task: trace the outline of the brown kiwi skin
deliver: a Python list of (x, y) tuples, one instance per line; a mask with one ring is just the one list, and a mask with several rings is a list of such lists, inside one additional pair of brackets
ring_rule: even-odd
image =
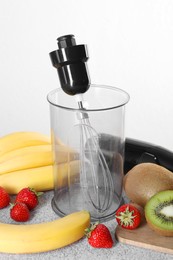
[(125, 176), (123, 182), (123, 186), (126, 194), (129, 199), (133, 202), (143, 207), (145, 207), (145, 206), (147, 202), (152, 196), (161, 191), (168, 190), (172, 190), (173, 188), (173, 173), (168, 170), (165, 168), (159, 165), (151, 163), (141, 163), (132, 168)]

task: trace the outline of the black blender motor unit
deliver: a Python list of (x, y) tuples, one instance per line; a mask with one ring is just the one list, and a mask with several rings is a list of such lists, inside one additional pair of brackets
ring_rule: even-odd
[[(69, 95), (73, 95), (85, 93), (89, 89), (90, 85), (90, 79), (88, 70), (87, 65), (87, 61), (89, 58), (87, 49), (87, 45), (76, 45), (76, 43), (74, 35), (66, 35), (58, 38), (57, 40), (59, 49), (56, 50), (50, 53), (50, 57), (53, 65), (57, 70), (61, 86), (64, 92)], [(126, 138), (125, 145), (125, 153), (124, 172), (127, 173), (131, 168), (140, 163), (147, 162), (155, 163), (164, 167), (173, 172), (173, 152), (158, 146), (149, 143), (136, 140), (128, 138)]]
[(52, 64), (57, 70), (59, 77), (59, 78), (63, 91), (69, 95), (74, 95), (84, 93), (89, 89), (90, 83), (89, 75), (87, 67), (88, 54), (87, 47), (86, 45), (76, 45), (76, 41), (75, 40), (74, 35), (67, 35), (65, 36), (59, 37), (57, 40), (59, 49), (54, 51), (50, 53), (50, 57), (52, 62)]

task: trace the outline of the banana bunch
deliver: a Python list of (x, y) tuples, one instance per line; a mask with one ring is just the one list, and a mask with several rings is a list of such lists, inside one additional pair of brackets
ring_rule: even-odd
[(57, 155), (53, 158), (50, 138), (48, 136), (35, 132), (17, 132), (4, 136), (0, 138), (0, 186), (2, 186), (6, 189), (8, 193), (12, 194), (16, 194), (24, 187), (31, 187), (38, 191), (44, 191), (53, 189), (54, 186), (53, 169), (54, 166), (58, 172), (59, 177), (58, 181), (60, 186), (66, 185), (67, 175), (70, 169), (70, 176), (75, 177), (79, 171), (79, 166), (78, 155), (71, 148), (66, 146), (58, 139), (55, 148)]
[(0, 252), (7, 253), (16, 253), (20, 254), (25, 253), (32, 253), (43, 252), (60, 248), (75, 242), (80, 239), (84, 236), (84, 230), (89, 227), (90, 223), (90, 214), (86, 211), (79, 211), (66, 216), (60, 219), (57, 219), (53, 221), (36, 224), (25, 225), (23, 224), (19, 225), (11, 224), (0, 223)]

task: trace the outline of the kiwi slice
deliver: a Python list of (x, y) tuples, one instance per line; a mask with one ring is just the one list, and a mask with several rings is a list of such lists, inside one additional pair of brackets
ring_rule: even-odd
[(173, 190), (165, 190), (167, 191), (162, 191), (157, 193), (153, 196), (150, 199), (146, 204), (145, 209), (145, 214), (146, 220), (149, 226), (155, 231), (159, 234), (165, 236), (173, 236)]

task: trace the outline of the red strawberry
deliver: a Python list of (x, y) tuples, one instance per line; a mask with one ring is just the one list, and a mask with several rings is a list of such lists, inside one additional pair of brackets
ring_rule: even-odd
[(10, 201), (10, 197), (6, 190), (2, 187), (0, 187), (0, 209), (4, 208), (9, 205)]
[(21, 202), (26, 204), (29, 210), (31, 210), (35, 208), (37, 206), (38, 202), (38, 196), (39, 196), (43, 193), (41, 192), (36, 192), (34, 189), (30, 188), (22, 188), (24, 189), (20, 190), (16, 197), (15, 202)]
[(87, 233), (85, 233), (88, 239), (89, 244), (93, 247), (96, 248), (111, 248), (113, 245), (113, 241), (109, 230), (104, 224), (94, 223), (96, 224), (92, 224), (91, 227), (86, 229), (85, 232)]
[(18, 202), (19, 203), (12, 204), (12, 208), (10, 210), (10, 217), (14, 220), (20, 222), (24, 222), (28, 220), (29, 220), (30, 216), (30, 213), (28, 207), (27, 208), (26, 204)]
[(126, 229), (130, 229), (131, 230), (136, 228), (140, 225), (141, 221), (141, 214), (139, 210), (134, 206), (130, 204), (124, 204), (116, 211), (116, 215), (115, 216), (118, 224), (122, 227)]

